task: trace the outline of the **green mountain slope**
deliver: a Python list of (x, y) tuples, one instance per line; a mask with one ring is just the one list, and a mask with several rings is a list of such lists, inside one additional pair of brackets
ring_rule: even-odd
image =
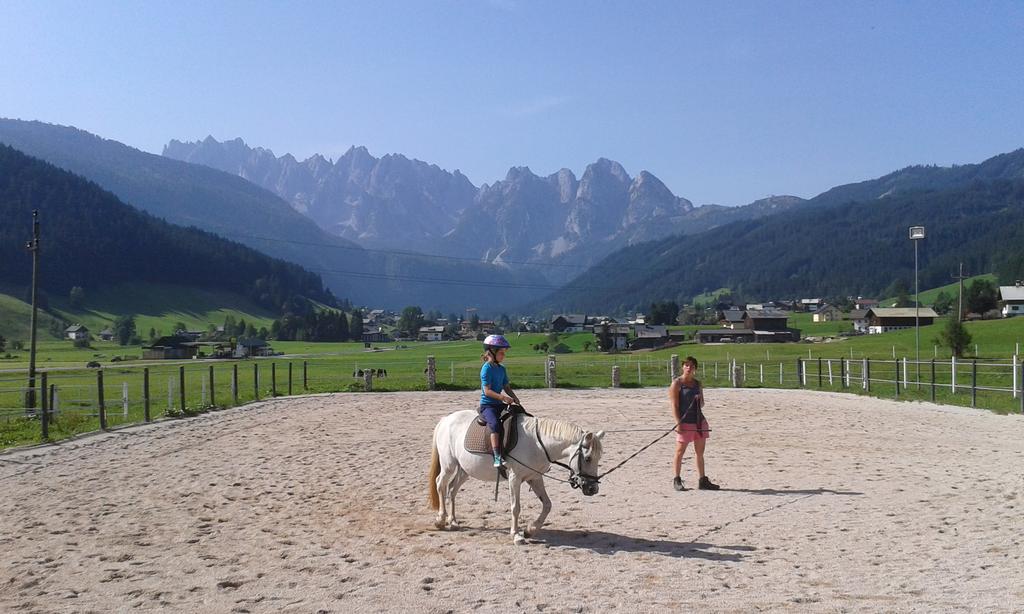
[(332, 303), (334, 298), (323, 289), (320, 277), (293, 264), (271, 258), (252, 249), (196, 229), (175, 226), (129, 207), (91, 182), (5, 146), (0, 146), (0, 282), (4, 287), (27, 288), (31, 281), (31, 257), (22, 246), (31, 235), (32, 210), (40, 211), (41, 243), (39, 281), (42, 292), (57, 297), (67, 296), (71, 288), (78, 285), (88, 291), (123, 283), (170, 283), (239, 294), (268, 310), (275, 311), (287, 300), (297, 295)]
[(622, 306), (639, 308), (655, 300), (676, 299), (685, 301), (709, 288), (728, 287), (747, 298), (782, 298), (806, 295), (876, 295), (898, 277), (912, 285), (914, 268), (913, 247), (907, 236), (908, 226), (924, 224), (929, 236), (921, 246), (920, 283), (924, 288), (945, 285), (962, 260), (969, 271), (994, 271), (1000, 279), (1019, 278), (1024, 271), (1024, 180), (998, 180), (989, 182), (973, 181), (969, 186), (947, 190), (915, 192), (836, 207), (802, 208), (753, 222), (734, 223), (684, 240), (673, 238), (634, 246), (613, 255), (547, 299), (542, 305), (556, 309), (607, 311)]

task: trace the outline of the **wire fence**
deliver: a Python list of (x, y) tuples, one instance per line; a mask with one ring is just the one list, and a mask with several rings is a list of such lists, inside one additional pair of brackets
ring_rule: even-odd
[[(54, 370), (38, 372), (31, 380), (26, 371), (0, 375), (0, 448), (62, 439), (83, 433), (241, 405), (266, 398), (324, 392), (361, 392), (414, 390), (479, 390), (479, 362), (459, 360), (396, 360), (390, 357), (361, 358), (350, 360), (324, 359), (292, 360), (262, 359), (237, 362), (207, 361), (178, 365), (122, 366), (91, 370)], [(941, 360), (824, 358), (747, 362), (734, 360), (703, 363), (698, 375), (707, 387), (802, 388), (852, 393), (885, 398), (927, 401), (1024, 413), (1024, 366), (1016, 355), (1009, 360)], [(614, 355), (583, 356), (555, 355), (516, 360), (512, 381), (515, 388), (583, 388), (667, 386), (680, 371), (678, 355), (666, 360), (648, 356)]]

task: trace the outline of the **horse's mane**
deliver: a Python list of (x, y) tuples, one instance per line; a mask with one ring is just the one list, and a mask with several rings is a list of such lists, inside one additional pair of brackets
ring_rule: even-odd
[(537, 427), (542, 436), (560, 440), (578, 442), (584, 435), (583, 429), (576, 425), (568, 421), (540, 417), (536, 418), (537, 423)]

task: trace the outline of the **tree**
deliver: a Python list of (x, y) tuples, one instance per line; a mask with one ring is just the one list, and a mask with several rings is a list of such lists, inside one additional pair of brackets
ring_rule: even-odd
[(0, 352), (4, 351), (6, 348), (6, 340), (1, 334), (0, 336)]
[(403, 311), (398, 322), (398, 329), (410, 336), (416, 337), (419, 328), (423, 326), (424, 319), (423, 312), (419, 306), (406, 306)]
[(128, 345), (136, 335), (136, 325), (134, 315), (122, 315), (117, 318), (114, 323), (114, 332), (119, 344), (123, 346)]
[(75, 286), (70, 290), (69, 297), (69, 303), (72, 308), (79, 308), (83, 305), (85, 298), (85, 294), (83, 288), (79, 286)]
[(942, 345), (949, 348), (952, 354), (957, 357), (962, 357), (965, 350), (970, 344), (972, 340), (971, 336), (958, 318), (952, 317), (948, 319), (946, 326), (940, 333), (939, 340)]
[(470, 329), (474, 331), (479, 331), (480, 327), (480, 320), (479, 316), (475, 313), (473, 313), (470, 319)]
[(157, 332), (155, 328), (156, 327), (151, 327), (149, 333), (149, 340), (152, 341), (156, 339), (157, 337)]
[(363, 312), (359, 309), (355, 309), (351, 315), (349, 326), (349, 337), (354, 341), (362, 341), (362, 336), (364, 331), (363, 322)]
[(187, 325), (183, 322), (175, 322), (174, 329), (174, 334), (182, 334), (188, 331)]
[(993, 283), (987, 279), (982, 278), (976, 280), (965, 290), (964, 299), (967, 310), (974, 313), (983, 314), (991, 310), (996, 308), (998, 301), (998, 293), (997, 289)]
[(952, 310), (954, 303), (954, 298), (943, 291), (940, 291), (936, 297), (932, 306), (934, 311), (939, 315), (945, 315)]
[(893, 281), (883, 294), (895, 298), (895, 307), (909, 307), (914, 305), (909, 298), (909, 288), (906, 282), (901, 278)]

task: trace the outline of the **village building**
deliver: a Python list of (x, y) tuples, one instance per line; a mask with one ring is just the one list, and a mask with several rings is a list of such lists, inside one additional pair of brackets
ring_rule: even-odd
[(760, 310), (750, 309), (742, 312), (742, 325), (717, 329), (705, 329), (697, 331), (694, 339), (699, 343), (719, 343), (724, 342), (751, 343), (779, 342), (794, 341), (799, 339), (799, 333), (788, 328), (788, 315), (784, 312), (773, 309), (766, 309)]
[(808, 312), (813, 312), (820, 308), (824, 304), (824, 300), (820, 298), (804, 298), (800, 300), (800, 310)]
[(112, 341), (114, 337), (114, 332), (108, 328), (106, 328), (98, 333), (99, 338), (104, 341)]
[(378, 329), (374, 331), (363, 331), (361, 338), (364, 344), (379, 343), (387, 343), (392, 341), (388, 333), (384, 332), (383, 329), (378, 327)]
[(273, 350), (266, 341), (258, 338), (245, 338), (237, 340), (233, 356), (236, 358), (271, 356), (274, 354)]
[(842, 320), (843, 312), (835, 306), (825, 304), (812, 313), (812, 321), (816, 323), (823, 322), (830, 322)]
[(866, 334), (868, 331), (869, 321), (867, 317), (868, 309), (854, 309), (844, 316), (844, 318), (850, 320), (855, 332)]
[(148, 346), (143, 346), (143, 360), (180, 359), (191, 359), (198, 355), (198, 344), (183, 336), (177, 335), (165, 336), (156, 339)]
[(913, 328), (919, 319), (920, 326), (930, 326), (938, 316), (931, 308), (919, 308), (910, 307), (906, 308), (875, 308), (868, 310), (866, 316), (868, 320), (868, 334), (879, 334), (892, 331)]
[(605, 350), (625, 350), (628, 346), (628, 341), (631, 328), (629, 325), (612, 322), (604, 322), (593, 325), (593, 332), (597, 340), (598, 345), (601, 346), (603, 336), (608, 335), (608, 347), (601, 348)]
[(68, 327), (64, 330), (66, 338), (73, 340), (89, 340), (89, 329), (85, 326), (80, 324), (76, 324)]
[(873, 299), (858, 297), (854, 301), (853, 299), (854, 308), (858, 310), (864, 310), (866, 311), (875, 307), (879, 306), (879, 301)]
[(425, 326), (419, 328), (417, 338), (420, 341), (442, 341), (444, 337), (445, 326)]
[(1003, 305), (1001, 311), (1002, 317), (1011, 317), (1017, 315), (1024, 315), (1024, 282), (1018, 281), (1012, 286), (1000, 286), (1000, 295)]
[(582, 314), (560, 314), (552, 317), (550, 324), (551, 331), (559, 333), (583, 332), (587, 321), (586, 315)]
[(723, 327), (731, 329), (738, 329), (745, 328), (745, 319), (747, 311), (736, 308), (732, 308), (719, 312), (719, 322)]

